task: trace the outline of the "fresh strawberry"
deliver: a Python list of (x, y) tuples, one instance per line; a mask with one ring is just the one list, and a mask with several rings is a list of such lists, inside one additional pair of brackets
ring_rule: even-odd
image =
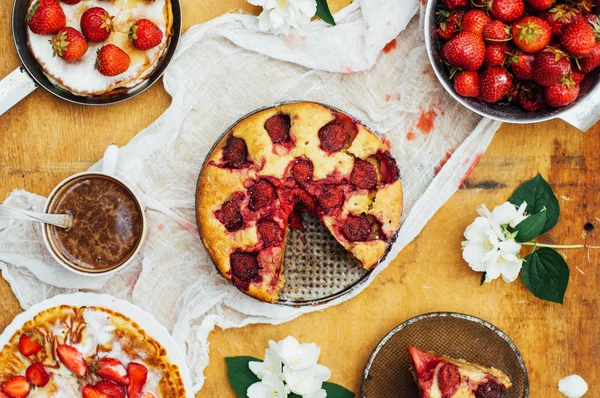
[(585, 57), (578, 60), (578, 64), (581, 72), (585, 73), (589, 73), (597, 68), (600, 64), (600, 43), (597, 43), (594, 48), (589, 55)]
[(80, 3), (81, 0), (62, 0), (63, 3), (70, 5), (75, 5), (79, 3)]
[(56, 34), (61, 29), (66, 26), (66, 17), (59, 3), (55, 0), (36, 0), (28, 11), (26, 18), (26, 22), (33, 33), (41, 35), (49, 35)]
[(505, 43), (491, 43), (486, 46), (485, 58), (484, 62), (484, 66), (494, 66), (503, 64), (507, 55), (507, 53), (510, 49), (508, 44), (504, 42)]
[(533, 8), (540, 11), (546, 10), (553, 6), (556, 1), (557, 0), (525, 0), (529, 6), (530, 5)]
[(580, 57), (588, 55), (594, 48), (596, 44), (596, 38), (589, 23), (582, 21), (576, 21), (565, 28), (561, 36), (560, 41), (563, 48), (570, 54), (576, 57)]
[(562, 107), (570, 104), (578, 97), (580, 90), (580, 86), (574, 81), (572, 77), (567, 76), (557, 83), (544, 89), (544, 94), (548, 105), (555, 108)]
[(91, 42), (103, 42), (109, 37), (114, 28), (113, 25), (113, 19), (107, 11), (100, 7), (94, 7), (88, 9), (82, 14), (80, 22), (81, 30), (86, 39)]
[(19, 350), (22, 355), (27, 356), (33, 355), (40, 351), (43, 347), (43, 337), (36, 331), (26, 331), (20, 336), (19, 341)]
[(438, 14), (438, 27), (437, 31), (440, 37), (445, 40), (448, 40), (461, 31), (462, 22), (465, 12), (461, 10), (450, 12), (444, 10), (440, 10)]
[(38, 387), (42, 387), (46, 385), (50, 380), (50, 376), (42, 363), (37, 362), (30, 365), (26, 370), (26, 376), (30, 383)]
[(52, 46), (54, 56), (57, 55), (66, 61), (74, 61), (82, 57), (88, 51), (88, 43), (80, 32), (73, 28), (69, 27), (65, 27), (58, 32), (50, 42)]
[(104, 76), (115, 76), (126, 72), (129, 68), (131, 60), (128, 54), (114, 44), (107, 44), (98, 50), (95, 68)]
[(535, 58), (534, 54), (522, 53), (519, 52), (510, 56), (510, 66), (513, 73), (517, 78), (524, 80), (532, 80), (532, 72), (533, 62)]
[(114, 398), (109, 395), (104, 393), (97, 390), (91, 385), (87, 384), (82, 390), (82, 397), (85, 398)]
[(88, 369), (82, 354), (75, 348), (71, 346), (67, 345), (59, 345), (56, 350), (59, 358), (62, 363), (77, 376), (82, 377), (86, 375)]
[(127, 371), (123, 364), (118, 360), (113, 358), (107, 357), (103, 357), (97, 362), (97, 366), (96, 373), (101, 377), (109, 380), (121, 385), (126, 386), (130, 384), (130, 380), (127, 375)]
[(140, 19), (132, 25), (129, 31), (129, 38), (134, 46), (138, 49), (143, 51), (148, 50), (157, 46), (162, 42), (163, 33), (157, 25), (147, 19)]
[(575, 3), (574, 6), (583, 13), (591, 13), (593, 9), (596, 5), (596, 1), (594, 0), (576, 0), (570, 2)]
[(442, 0), (442, 4), (449, 10), (453, 10), (457, 8), (465, 7), (469, 4), (469, 0)]
[(484, 70), (480, 75), (480, 99), (486, 102), (494, 103), (500, 100), (506, 96), (511, 88), (512, 84), (512, 79), (509, 73), (501, 66), (494, 66)]
[(490, 17), (484, 12), (480, 10), (475, 9), (471, 9), (465, 13), (462, 22), (463, 31), (468, 32), (474, 33), (478, 35), (482, 35), (484, 27), (492, 21)]
[(478, 71), (464, 71), (458, 73), (455, 78), (454, 83), (454, 88), (456, 92), (460, 95), (464, 97), (478, 97), (480, 93), (480, 79)]
[(1, 388), (2, 392), (7, 395), (11, 398), (24, 398), (28, 396), (30, 392), (31, 387), (27, 379), (23, 376), (17, 376), (10, 379), (3, 384)]
[(106, 394), (112, 398), (126, 398), (126, 392), (124, 388), (111, 381), (107, 380), (102, 380), (93, 387), (98, 392)]
[(147, 380), (148, 370), (144, 365), (134, 362), (130, 362), (128, 366), (128, 375), (130, 379), (130, 383), (128, 387), (128, 397), (135, 397), (140, 394)]
[(519, 89), (516, 99), (523, 109), (527, 110), (532, 112), (546, 107), (546, 104), (541, 87), (534, 83), (528, 84), (522, 84)]
[(495, 42), (502, 42), (510, 40), (512, 38), (511, 34), (511, 30), (509, 26), (498, 20), (494, 20), (485, 26), (482, 32), (483, 37), (486, 41)]
[(461, 32), (442, 46), (441, 55), (442, 60), (453, 66), (467, 70), (477, 70), (482, 66), (485, 56), (485, 45), (481, 36), (470, 32)]
[(524, 5), (523, 0), (489, 0), (488, 5), (489, 10), (493, 19), (503, 21), (501, 22), (509, 23), (519, 18), (524, 12)]
[(560, 81), (560, 79), (567, 75), (571, 69), (571, 64), (567, 55), (562, 51), (553, 47), (548, 47), (536, 55), (532, 67), (532, 79), (542, 86), (550, 86)]
[(528, 16), (521, 19), (513, 25), (512, 32), (514, 44), (524, 52), (533, 53), (539, 52), (548, 45), (551, 39), (552, 32), (550, 26), (547, 22), (540, 18), (532, 16)]
[(540, 18), (544, 19), (551, 27), (553, 36), (560, 36), (567, 25), (575, 21), (578, 17), (580, 13), (577, 9), (567, 4), (559, 4), (549, 10), (544, 12), (540, 14)]

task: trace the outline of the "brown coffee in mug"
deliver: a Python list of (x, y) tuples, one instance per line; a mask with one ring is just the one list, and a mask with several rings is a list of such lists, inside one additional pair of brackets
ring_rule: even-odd
[(47, 232), (50, 245), (56, 255), (64, 262), (76, 270), (87, 273), (103, 273), (117, 268), (127, 262), (136, 251), (142, 240), (144, 227), (143, 210), (133, 193), (123, 184), (109, 175), (86, 173), (69, 181), (57, 191), (48, 207), (48, 212), (58, 214), (69, 212), (73, 215), (72, 226), (68, 230), (48, 225)]

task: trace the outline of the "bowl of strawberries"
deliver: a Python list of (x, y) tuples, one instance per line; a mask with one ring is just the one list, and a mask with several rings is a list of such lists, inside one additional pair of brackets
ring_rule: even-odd
[(481, 115), (500, 121), (516, 123), (530, 123), (560, 118), (585, 131), (600, 119), (600, 87), (597, 83), (600, 70), (600, 18), (597, 14), (600, 10), (594, 0), (429, 0), (425, 17), (425, 37), (428, 54), (436, 75), (446, 90), (465, 107)]

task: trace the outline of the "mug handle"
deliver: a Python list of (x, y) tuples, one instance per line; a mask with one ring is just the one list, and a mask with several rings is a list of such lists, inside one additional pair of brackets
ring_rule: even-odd
[(101, 169), (102, 173), (112, 176), (116, 175), (115, 174), (118, 160), (118, 153), (119, 147), (114, 144), (110, 144), (106, 149), (102, 161), (102, 167)]
[(35, 90), (38, 86), (37, 84), (27, 72), (22, 65), (0, 81), (0, 115), (3, 114), (28, 95)]

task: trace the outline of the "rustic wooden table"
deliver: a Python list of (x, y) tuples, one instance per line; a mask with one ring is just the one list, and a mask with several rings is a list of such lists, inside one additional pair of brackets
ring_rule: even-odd
[[(599, 396), (600, 372), (595, 365), (600, 354), (600, 336), (597, 317), (600, 300), (600, 275), (595, 268), (600, 258), (600, 251), (579, 249), (564, 251), (571, 268), (571, 279), (564, 306), (542, 302), (531, 295), (520, 281), (508, 285), (501, 281), (479, 287), (480, 275), (470, 271), (461, 258), (460, 245), (463, 229), (475, 218), (475, 209), (481, 202), (493, 206), (505, 200), (519, 183), (541, 172), (557, 192), (563, 214), (557, 227), (545, 238), (547, 242), (600, 244), (600, 123), (584, 134), (558, 120), (534, 125), (503, 125), (477, 167), (462, 187), (432, 219), (418, 238), (407, 247), (364, 293), (349, 302), (323, 312), (310, 314), (279, 326), (260, 325), (225, 331), (217, 330), (211, 336), (210, 366), (206, 370), (207, 381), (198, 397), (227, 397), (235, 395), (228, 385), (224, 357), (239, 355), (263, 356), (268, 340), (294, 335), (301, 341), (316, 342), (322, 349), (321, 362), (332, 369), (332, 381), (358, 392), (363, 368), (373, 348), (388, 331), (409, 317), (432, 311), (458, 311), (481, 317), (496, 325), (512, 337), (522, 352), (530, 373), (532, 397), (559, 397), (556, 386), (559, 379), (574, 372), (582, 375), (592, 387), (588, 397)], [(15, 188), (24, 189), (46, 196), (58, 182), (71, 174), (85, 170), (100, 158), (108, 143), (124, 145), (138, 132), (155, 120), (171, 103), (160, 83), (145, 93), (123, 104), (109, 107), (88, 107), (69, 104), (39, 89), (0, 118), (0, 198), (4, 198)], [(258, 11), (243, 0), (183, 0), (184, 29), (238, 8), (250, 13)], [(20, 65), (13, 46), (10, 23), (12, 0), (0, 0), (1, 31), (0, 44), (0, 76), (5, 76)], [(3, 279), (0, 283), (0, 331), (22, 310), (8, 285)], [(335, 12), (351, 0), (329, 0)], [(598, 229), (587, 232), (582, 228), (587, 222)]]

